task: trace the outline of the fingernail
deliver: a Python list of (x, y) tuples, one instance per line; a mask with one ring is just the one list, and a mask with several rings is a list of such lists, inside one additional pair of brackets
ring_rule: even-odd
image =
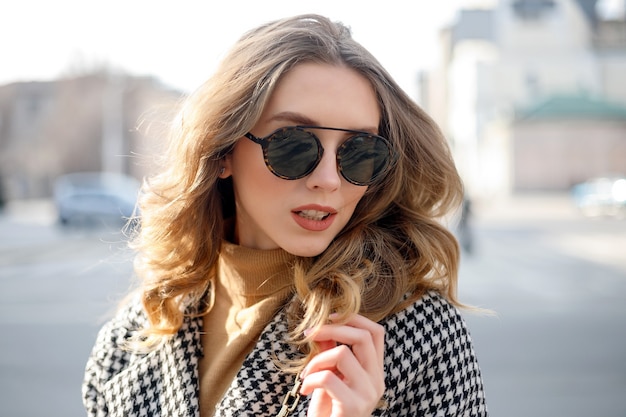
[(307, 337), (312, 333), (312, 329), (311, 328), (307, 328), (309, 329), (304, 330), (303, 334), (306, 338)]

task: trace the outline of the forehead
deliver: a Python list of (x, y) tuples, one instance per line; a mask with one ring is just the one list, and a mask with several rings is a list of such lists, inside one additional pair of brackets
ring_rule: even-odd
[[(376, 93), (368, 79), (353, 69), (342, 65), (336, 65), (316, 63), (303, 63), (295, 66), (281, 78), (271, 96), (263, 112), (262, 121), (270, 123), (277, 115), (290, 113), (301, 115), (307, 119), (305, 124), (312, 124), (361, 130), (378, 126), (380, 118), (380, 111)], [(295, 124), (303, 124), (301, 120), (294, 120)]]

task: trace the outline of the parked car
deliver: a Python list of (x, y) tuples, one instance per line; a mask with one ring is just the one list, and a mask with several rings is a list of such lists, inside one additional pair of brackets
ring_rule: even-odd
[(601, 216), (626, 217), (626, 177), (602, 177), (592, 179), (574, 186), (572, 190), (574, 201), (578, 209), (586, 216)]
[(121, 225), (134, 215), (139, 188), (139, 182), (134, 178), (120, 174), (100, 172), (80, 172), (63, 175), (57, 178), (54, 185), (54, 198), (59, 222), (64, 225), (72, 224), (83, 225)]

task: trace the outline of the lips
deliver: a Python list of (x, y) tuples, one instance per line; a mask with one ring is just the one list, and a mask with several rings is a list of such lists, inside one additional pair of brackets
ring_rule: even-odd
[(327, 229), (332, 224), (337, 213), (334, 208), (315, 205), (309, 205), (301, 207), (292, 210), (292, 216), (297, 224), (301, 227), (309, 231), (322, 231)]
[(295, 212), (300, 216), (306, 219), (321, 221), (322, 220), (330, 215), (330, 212), (321, 211), (315, 210), (303, 210), (301, 211)]

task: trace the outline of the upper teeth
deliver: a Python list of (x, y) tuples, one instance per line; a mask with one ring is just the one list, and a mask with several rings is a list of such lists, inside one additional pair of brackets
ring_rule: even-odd
[(308, 219), (317, 220), (321, 220), (325, 217), (329, 215), (329, 213), (327, 212), (323, 212), (315, 210), (304, 210), (299, 212), (300, 216)]

